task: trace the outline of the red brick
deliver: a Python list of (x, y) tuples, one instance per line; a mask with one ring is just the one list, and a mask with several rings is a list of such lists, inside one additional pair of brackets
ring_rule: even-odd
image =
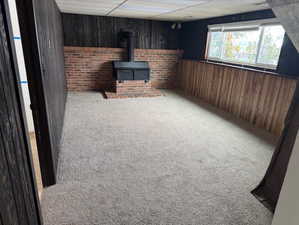
[[(68, 90), (73, 91), (82, 91), (105, 90), (113, 88), (114, 82), (112, 72), (112, 60), (124, 60), (126, 56), (125, 50), (120, 48), (106, 48), (84, 47), (64, 47), (65, 57), (65, 68), (67, 79)], [(135, 61), (148, 61), (151, 68), (151, 85), (155, 88), (176, 88), (177, 72), (177, 64), (182, 55), (182, 50), (176, 50), (146, 49), (135, 49)]]

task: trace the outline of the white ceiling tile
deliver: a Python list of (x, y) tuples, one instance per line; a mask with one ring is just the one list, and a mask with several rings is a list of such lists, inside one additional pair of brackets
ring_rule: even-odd
[(246, 12), (259, 10), (269, 8), (267, 4), (261, 5), (256, 5), (255, 3), (263, 1), (255, 0), (251, 0), (244, 2), (233, 0), (215, 0), (215, 1), (201, 5), (188, 8), (171, 13), (155, 16), (154, 19), (164, 19), (168, 18), (171, 20), (175, 19), (184, 21), (189, 20), (208, 18), (221, 16), (234, 14)]
[(153, 0), (129, 0), (115, 10), (109, 15), (113, 16), (117, 16), (124, 15), (136, 17), (145, 18), (149, 18), (157, 16), (163, 14), (167, 14), (183, 8), (187, 7), (191, 5), (197, 5), (204, 2), (206, 2), (209, 0)]
[(96, 15), (107, 15), (112, 16), (150, 19), (176, 21), (186, 21), (234, 14), (265, 9), (269, 7), (265, 0), (83, 0), (56, 0), (59, 7), (63, 12)]
[(61, 10), (62, 12), (73, 13), (83, 14), (98, 15), (105, 15), (110, 11), (115, 8), (124, 1), (122, 0), (83, 0), (85, 1), (79, 0), (56, 0), (58, 6)]
[(202, 2), (212, 1), (210, 0), (141, 0), (139, 1), (137, 0), (139, 2), (147, 3), (156, 5), (157, 4), (171, 5), (183, 6), (194, 5), (198, 4)]
[(170, 12), (181, 7), (174, 4), (171, 5), (163, 3), (164, 2), (155, 2), (157, 3), (150, 1), (134, 0), (130, 0), (128, 1), (117, 9), (118, 10), (129, 10), (134, 12), (138, 12), (140, 11), (158, 13), (156, 14)]
[(83, 0), (85, 1), (79, 0), (56, 0), (57, 3), (62, 3), (60, 4), (69, 3), (75, 3), (73, 4), (80, 3), (92, 3), (96, 4), (107, 3), (119, 4), (123, 2), (123, 0)]
[(174, 10), (167, 8), (163, 7), (159, 7), (153, 6), (154, 7), (136, 6), (124, 6), (124, 7), (117, 9), (117, 11), (121, 11), (134, 13), (138, 13), (147, 12), (155, 14), (164, 13), (170, 12)]
[(77, 14), (92, 15), (97, 15), (101, 16), (105, 15), (109, 12), (108, 10), (104, 11), (97, 10), (85, 9), (81, 9), (81, 10), (69, 8), (67, 9), (63, 12), (68, 13)]

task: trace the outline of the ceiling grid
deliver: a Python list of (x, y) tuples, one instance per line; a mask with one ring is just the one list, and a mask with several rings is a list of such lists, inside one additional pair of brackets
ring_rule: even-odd
[(234, 14), (239, 13), (268, 9), (269, 7), (265, 0), (186, 0), (83, 0), (56, 0), (57, 3), (61, 11), (67, 13), (92, 15), (107, 16), (122, 17), (146, 19), (173, 21), (188, 21)]

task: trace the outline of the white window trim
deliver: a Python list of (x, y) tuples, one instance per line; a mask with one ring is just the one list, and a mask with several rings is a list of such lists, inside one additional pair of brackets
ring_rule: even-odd
[[(264, 31), (264, 27), (274, 25), (280, 25), (280, 24), (276, 18), (274, 19), (258, 20), (254, 21), (250, 21), (235, 23), (229, 23), (221, 24), (209, 25), (208, 28), (209, 29), (207, 42), (206, 53), (206, 59), (219, 62), (226, 63), (234, 64), (244, 66), (248, 66), (265, 69), (269, 69), (273, 70), (277, 69), (277, 65), (266, 64), (258, 63), (258, 59), (260, 55), (261, 51), (261, 46), (263, 39)], [(209, 57), (210, 45), (211, 41), (211, 37), (210, 33), (212, 32), (219, 31), (226, 32), (224, 31), (241, 30), (245, 31), (247, 30), (251, 30), (253, 29), (261, 29), (258, 46), (258, 50), (256, 58), (254, 64), (229, 60), (227, 60), (220, 58)], [(221, 57), (223, 54), (223, 44), (222, 47), (221, 52), (222, 50)], [(223, 35), (224, 39), (225, 35)]]
[(216, 29), (220, 29), (239, 28), (246, 28), (259, 27), (265, 25), (276, 24), (280, 24), (278, 20), (275, 18), (271, 19), (255, 20), (254, 20), (242, 22), (236, 22), (230, 23), (218, 24), (208, 25), (209, 32)]

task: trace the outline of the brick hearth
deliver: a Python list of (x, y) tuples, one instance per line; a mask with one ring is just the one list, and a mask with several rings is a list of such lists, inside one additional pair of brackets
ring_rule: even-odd
[(109, 99), (110, 98), (120, 98), (141, 97), (155, 97), (163, 95), (160, 91), (152, 87), (152, 83), (151, 81), (147, 82), (143, 81), (130, 80), (128, 81), (124, 81), (120, 82), (118, 81), (114, 81), (114, 86), (113, 90), (109, 91), (105, 91), (105, 97)]

